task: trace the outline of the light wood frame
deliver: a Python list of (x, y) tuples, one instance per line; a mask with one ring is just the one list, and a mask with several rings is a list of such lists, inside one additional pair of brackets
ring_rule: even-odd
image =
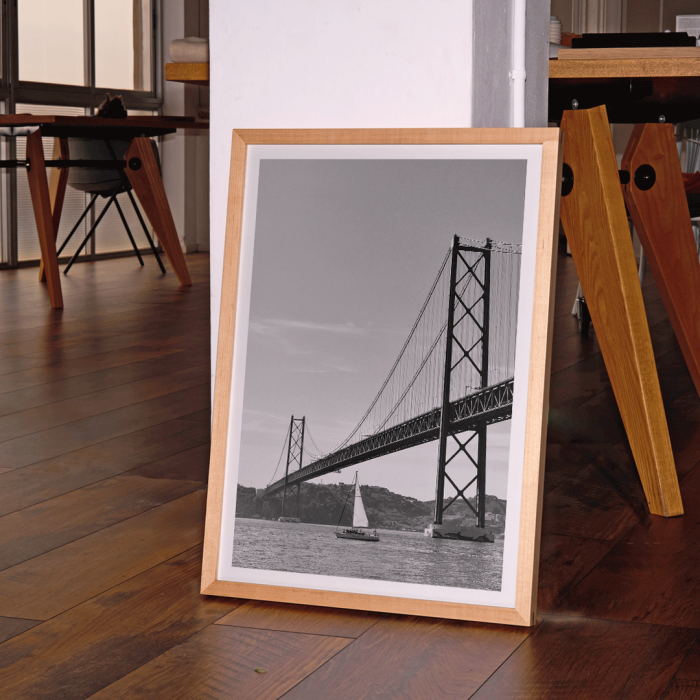
[[(202, 594), (230, 596), (283, 602), (529, 626), (535, 623), (540, 527), (547, 420), (556, 255), (562, 158), (562, 137), (559, 129), (378, 129), (338, 130), (239, 130), (233, 132), (228, 204), (214, 399), (211, 459), (201, 590)], [(521, 511), (519, 525), (514, 607), (500, 607), (291, 587), (229, 581), (218, 577), (227, 451), (229, 440), (229, 410), (232, 390), (243, 391), (232, 386), (234, 341), (241, 255), (241, 244), (248, 146), (259, 144), (270, 145), (392, 145), (533, 144), (542, 146), (539, 199), (532, 308), (530, 356), (525, 424)]]

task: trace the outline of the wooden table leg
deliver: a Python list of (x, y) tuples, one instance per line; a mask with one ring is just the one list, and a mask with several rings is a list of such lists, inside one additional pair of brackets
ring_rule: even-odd
[[(57, 239), (69, 170), (68, 168), (52, 168), (49, 181), (49, 193), (55, 239)], [(64, 138), (55, 138), (52, 160), (60, 159), (65, 160), (69, 159), (68, 141)], [(40, 263), (39, 279), (40, 283), (45, 281), (45, 274), (43, 258)]]
[(630, 182), (623, 187), (624, 197), (673, 327), (696, 389), (700, 395), (700, 269), (673, 129), (670, 124), (637, 124), (633, 131), (622, 161), (622, 168), (630, 173)]
[(191, 281), (163, 185), (158, 165), (149, 139), (142, 137), (133, 138), (125, 157), (127, 163), (126, 174), (148, 217), (176, 274), (181, 285), (191, 286)]
[(667, 516), (681, 515), (683, 511), (679, 487), (634, 256), (605, 107), (587, 110), (566, 111), (560, 126), (565, 133), (564, 162), (573, 170), (573, 188), (561, 201), (561, 217), (583, 291), (588, 304), (595, 330), (651, 513)]
[(41, 252), (41, 258), (44, 264), (50, 301), (52, 308), (62, 308), (63, 304), (60, 277), (56, 251), (56, 238), (53, 224), (49, 191), (42, 143), (41, 132), (39, 130), (27, 136), (26, 155), (32, 164), (27, 173), (28, 180), (37, 229)]

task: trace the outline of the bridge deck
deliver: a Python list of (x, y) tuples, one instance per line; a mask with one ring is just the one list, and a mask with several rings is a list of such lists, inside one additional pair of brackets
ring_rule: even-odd
[[(336, 451), (288, 475), (288, 486), (298, 484), (337, 470), (434, 440), (438, 439), (441, 414), (441, 409), (437, 408)], [(462, 432), (509, 419), (512, 414), (513, 378), (488, 387), (450, 403), (450, 428), (456, 432)], [(266, 494), (271, 495), (284, 488), (285, 479), (283, 478), (267, 486)]]

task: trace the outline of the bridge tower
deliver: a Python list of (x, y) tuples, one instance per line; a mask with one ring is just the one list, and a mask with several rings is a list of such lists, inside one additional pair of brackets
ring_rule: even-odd
[[(435, 525), (442, 525), (444, 512), (461, 498), (476, 516), (478, 528), (484, 528), (486, 503), (485, 498), (486, 452), (487, 427), (485, 423), (476, 430), (458, 433), (454, 430), (450, 413), (450, 392), (453, 372), (460, 363), (467, 362), (473, 365), (480, 377), (481, 389), (489, 385), (489, 317), (491, 270), (491, 238), (481, 247), (462, 245), (458, 236), (454, 236), (452, 247), (445, 357), (443, 378), (434, 521)], [(472, 322), (479, 335), (467, 348), (459, 334), (461, 323)], [(460, 489), (458, 472), (463, 479), (464, 466), (469, 471), (474, 467), (477, 473)], [(470, 274), (477, 285), (476, 292), (472, 291), (467, 299), (463, 283)], [(444, 503), (445, 483), (447, 479), (457, 493), (448, 503)], [(467, 499), (465, 492), (476, 481), (476, 509)]]
[(287, 517), (286, 509), (287, 494), (289, 490), (290, 496), (296, 491), (296, 514), (294, 517), (299, 518), (301, 482), (288, 486), (290, 467), (292, 467), (292, 471), (302, 469), (304, 437), (305, 431), (305, 417), (299, 418), (295, 418), (292, 414), (289, 431), (289, 438), (286, 463), (284, 487), (281, 513), (281, 517)]

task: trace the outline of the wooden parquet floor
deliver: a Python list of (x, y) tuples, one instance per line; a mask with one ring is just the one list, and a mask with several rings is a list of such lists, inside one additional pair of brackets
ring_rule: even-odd
[(35, 269), (0, 271), (0, 699), (163, 698), (261, 700), (448, 699), (684, 700), (700, 696), (700, 405), (651, 275), (645, 280), (644, 293), (686, 514), (670, 520), (649, 516), (595, 337), (583, 342), (569, 313), (577, 284), (571, 258), (559, 255), (537, 627), (528, 629), (207, 597), (198, 594), (208, 465), (210, 386), (208, 255), (187, 256), (194, 287), (180, 290), (172, 272), (161, 278), (150, 257), (142, 270), (133, 258), (76, 265), (64, 282), (65, 310), (52, 313)]

